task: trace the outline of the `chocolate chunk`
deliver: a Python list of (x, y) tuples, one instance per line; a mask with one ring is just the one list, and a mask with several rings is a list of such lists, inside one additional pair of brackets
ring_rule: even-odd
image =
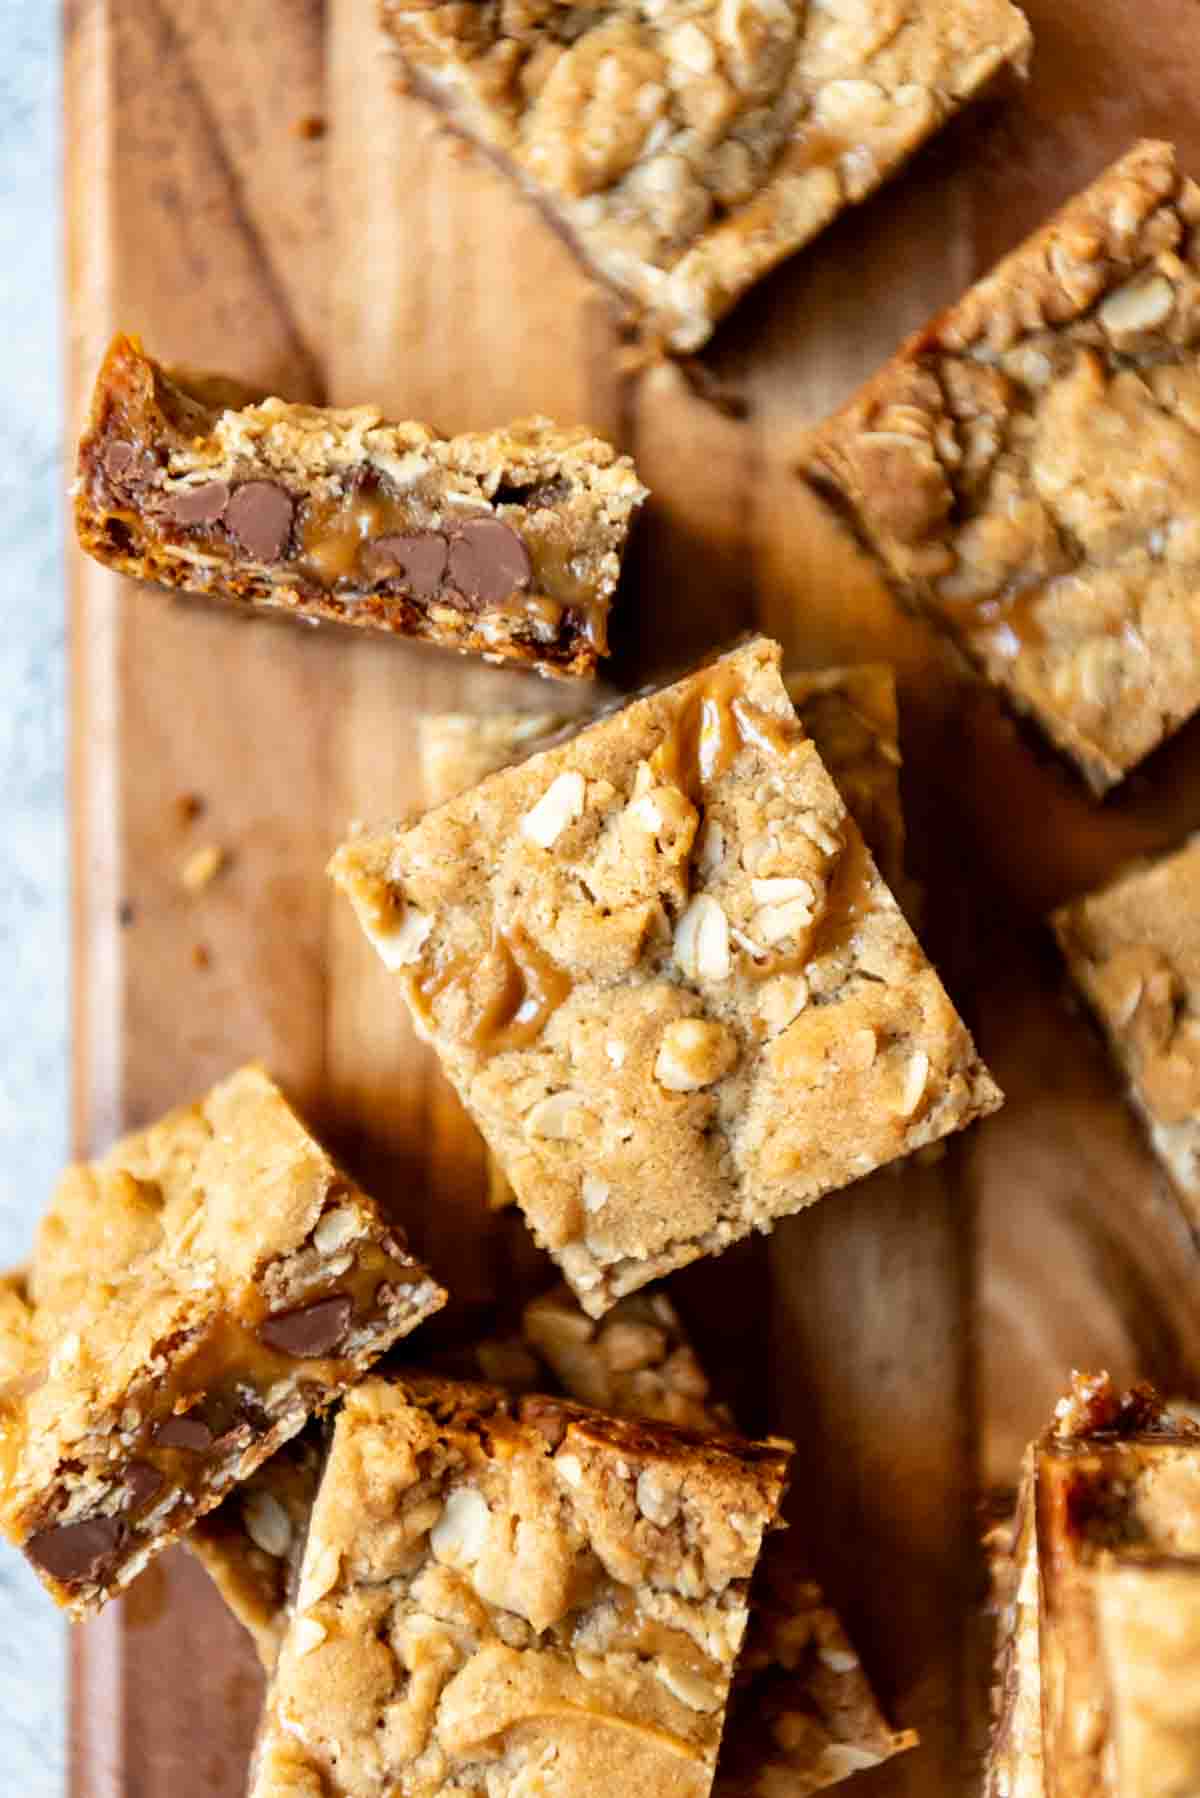
[(25, 1544), (26, 1554), (52, 1577), (67, 1585), (95, 1581), (102, 1577), (121, 1540), (123, 1526), (116, 1517), (103, 1517), (44, 1529), (31, 1536)]
[(181, 1449), (196, 1452), (203, 1452), (211, 1446), (214, 1432), (201, 1419), (189, 1416), (174, 1416), (160, 1422), (155, 1432), (155, 1442), (164, 1447)]
[(409, 535), (396, 534), (382, 537), (369, 546), (367, 560), (372, 575), (377, 578), (394, 575), (402, 579), (414, 597), (428, 598), (438, 594), (447, 566), (449, 548), (445, 537), (436, 532)]
[(107, 444), (102, 458), (104, 471), (111, 480), (119, 480), (129, 469), (135, 458), (134, 446), (127, 442), (118, 440)]
[(225, 509), (225, 522), (242, 547), (257, 560), (267, 562), (279, 560), (288, 545), (295, 505), (288, 493), (272, 482), (257, 480), (240, 485), (233, 493)]
[(141, 1511), (157, 1496), (165, 1482), (164, 1475), (149, 1462), (135, 1460), (128, 1466), (125, 1483), (129, 1498), (129, 1508), (134, 1511)]
[(350, 1323), (353, 1308), (351, 1299), (343, 1294), (304, 1307), (270, 1317), (258, 1329), (259, 1338), (270, 1347), (297, 1358), (313, 1358), (331, 1354), (343, 1340)]
[(495, 603), (507, 598), (516, 590), (528, 586), (532, 573), (529, 557), (522, 539), (511, 527), (496, 518), (467, 520), (451, 542), (449, 552), (449, 580), (465, 596), (487, 603)]
[(166, 508), (168, 516), (176, 523), (187, 526), (208, 524), (217, 521), (225, 511), (230, 499), (229, 485), (222, 481), (215, 481), (183, 490), (170, 496)]
[(242, 1423), (228, 1429), (216, 1437), (213, 1446), (214, 1456), (227, 1461), (234, 1455), (235, 1451), (239, 1454), (254, 1441), (256, 1432), (250, 1424)]

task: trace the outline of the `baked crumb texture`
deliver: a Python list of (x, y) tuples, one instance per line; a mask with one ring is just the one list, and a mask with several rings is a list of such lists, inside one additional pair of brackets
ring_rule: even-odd
[(1155, 862), (1133, 868), (1103, 890), (1066, 905), (1053, 915), (1053, 925), (1072, 975), (1105, 1032), (1154, 1147), (1180, 1193), (1193, 1223), (1200, 1223), (1200, 835), (1174, 853)]
[(122, 1141), (101, 1161), (68, 1171), (40, 1227), (32, 1265), (0, 1286), (0, 1526), (24, 1551), (55, 1598), (80, 1619), (94, 1612), (163, 1549), (366, 1371), (381, 1352), (444, 1303), (446, 1294), (406, 1252), (400, 1235), (318, 1146), (262, 1070), (249, 1066), (216, 1087), (203, 1100)]
[(905, 829), (900, 787), (899, 711), (894, 671), (889, 665), (869, 663), (784, 675), (784, 684), (804, 729), (812, 739), (827, 770), (885, 880), (896, 895), (901, 895), (907, 883), (904, 867)]
[(361, 835), (342, 846), (331, 869), (498, 1159), (538, 1240), (554, 1255), (585, 1308), (595, 1316), (649, 1280), (773, 1223), (829, 1191), (994, 1109), (1001, 1097), (864, 846), (781, 683), (778, 646), (758, 638), (429, 812), (418, 824)]
[(387, 423), (376, 408), (324, 409), (270, 398), (249, 405), (224, 382), (164, 371), (129, 337), (116, 338), (99, 373), (89, 424), (80, 444), (75, 504), (78, 539), (89, 553), (120, 572), (187, 590), (424, 640), (554, 675), (589, 676), (607, 649), (607, 622), (632, 517), (646, 495), (630, 460), (584, 429), (565, 430), (538, 416), (492, 432), (443, 438), (419, 423)]
[(184, 1540), (213, 1580), (230, 1611), (250, 1634), (262, 1665), (269, 1673), (275, 1664), (286, 1627), (288, 1607), (295, 1590), (299, 1566), (323, 1462), (326, 1425), (314, 1420), (245, 1479), (221, 1504), (198, 1519)]
[(647, 331), (677, 350), (695, 350), (748, 286), (880, 185), (946, 120), (1010, 65), (1023, 69), (1031, 44), (1029, 25), (1009, 0), (710, 0), (606, 0), (589, 6), (557, 0), (493, 0), (470, 6), (451, 0), (381, 0), (381, 15), (419, 92), (443, 109), (455, 126), (503, 164), (591, 266), (642, 316)]
[[(914, 1731), (894, 1732), (883, 1717), (864, 1670), (838, 1618), (805, 1565), (796, 1530), (768, 1537), (754, 1578), (745, 1644), (737, 1664), (714, 1789), (717, 1798), (803, 1798), (916, 1744)], [(565, 1284), (527, 1305), (523, 1317), (523, 1335), (569, 1397), (623, 1415), (680, 1425), (705, 1434), (726, 1434), (733, 1425), (728, 1407), (713, 1400), (708, 1380), (667, 1293), (643, 1290), (620, 1301), (600, 1321), (587, 1317)]]
[(1200, 1429), (1172, 1412), (1148, 1385), (1120, 1395), (1107, 1375), (1077, 1375), (1049, 1430), (1030, 1448), (1025, 1459), (1012, 1550), (1014, 1574), (998, 1652), (998, 1712), (985, 1783), (986, 1798), (1173, 1798), (1200, 1787)]
[[(803, 1564), (794, 1531), (770, 1535), (755, 1573), (746, 1638), (737, 1666), (714, 1791), (722, 1798), (804, 1798), (917, 1742), (914, 1731), (891, 1731), (839, 1619)], [(523, 1313), (520, 1335), (483, 1341), (460, 1356), (438, 1356), (439, 1371), (502, 1387), (511, 1396), (558, 1389), (569, 1399), (624, 1417), (725, 1437), (735, 1429), (728, 1407), (712, 1399), (709, 1382), (671, 1300), (664, 1291), (640, 1292), (620, 1301), (601, 1321), (588, 1318), (564, 1284), (531, 1301)], [(200, 1520), (187, 1538), (238, 1619), (250, 1631), (267, 1673), (273, 1669), (285, 1630), (321, 1469), (320, 1425), (311, 1425), (252, 1475), (223, 1505)]]
[[(887, 664), (863, 664), (785, 676), (786, 690), (892, 891), (913, 901), (915, 893), (902, 868), (905, 832), (899, 782), (900, 764), (898, 708), (894, 672)], [(508, 711), (485, 714), (422, 714), (416, 724), (423, 793), (427, 806), (434, 807), (475, 785), (491, 773), (550, 746), (578, 726), (561, 712)], [(488, 1202), (491, 1209), (501, 1209), (514, 1202), (513, 1190), (494, 1157), (488, 1156)]]
[(303, 1557), (296, 1600), (269, 1691), (250, 1789), (252, 1798), (376, 1798), (401, 1790), (415, 1798), (450, 1792), (498, 1798), (581, 1798), (614, 1792), (701, 1798), (710, 1791), (732, 1671), (745, 1629), (748, 1583), (782, 1495), (790, 1445), (709, 1439), (599, 1414), (560, 1400), (510, 1397), (493, 1388), (427, 1378), (366, 1381), (349, 1394), (338, 1415)]
[(902, 596), (942, 625), (969, 658), (1074, 761), (1097, 794), (1114, 785), (1196, 709), (1200, 694), (1200, 187), (1180, 174), (1170, 144), (1141, 142), (959, 302), (919, 333), (807, 445), (801, 469), (843, 514)]

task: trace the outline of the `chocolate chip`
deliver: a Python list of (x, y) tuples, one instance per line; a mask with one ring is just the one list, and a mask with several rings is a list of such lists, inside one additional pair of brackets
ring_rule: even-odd
[(242, 547), (260, 562), (278, 561), (288, 545), (295, 505), (288, 493), (272, 482), (257, 480), (240, 485), (234, 492), (225, 509), (225, 522)]
[(166, 508), (168, 516), (176, 523), (186, 526), (207, 524), (217, 521), (225, 511), (230, 499), (229, 485), (220, 480), (182, 490), (170, 496)]
[(213, 1446), (214, 1456), (224, 1460), (230, 1459), (235, 1452), (239, 1453), (251, 1444), (255, 1437), (255, 1431), (250, 1424), (242, 1423), (228, 1429), (216, 1437)]
[(131, 1510), (140, 1511), (156, 1497), (165, 1482), (164, 1475), (149, 1462), (134, 1460), (128, 1467), (125, 1482)]
[(446, 570), (449, 550), (445, 537), (435, 532), (410, 535), (396, 534), (382, 537), (369, 546), (366, 559), (372, 575), (378, 578), (390, 575), (398, 576), (416, 598), (433, 597), (439, 590)]
[(211, 1446), (213, 1439), (213, 1432), (201, 1419), (188, 1416), (173, 1416), (162, 1421), (156, 1428), (154, 1441), (163, 1447), (180, 1449), (196, 1452), (203, 1452)]
[(116, 481), (128, 471), (135, 458), (134, 446), (127, 442), (118, 440), (110, 443), (105, 448), (102, 459), (104, 470), (109, 478)]
[(465, 596), (489, 603), (498, 602), (510, 596), (514, 590), (526, 587), (531, 579), (531, 565), (523, 540), (511, 527), (499, 520), (490, 518), (468, 520), (451, 542), (449, 552), (449, 580)]
[(94, 1581), (101, 1578), (122, 1537), (122, 1525), (116, 1517), (103, 1517), (44, 1529), (32, 1535), (24, 1545), (27, 1555), (54, 1578), (67, 1585)]
[(338, 1295), (304, 1307), (270, 1317), (259, 1328), (258, 1337), (270, 1347), (297, 1358), (311, 1358), (331, 1354), (344, 1338), (350, 1323), (353, 1308), (351, 1299), (345, 1295)]

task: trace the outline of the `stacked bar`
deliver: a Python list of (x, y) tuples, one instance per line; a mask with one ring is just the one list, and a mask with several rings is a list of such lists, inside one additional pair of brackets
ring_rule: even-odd
[(1120, 1396), (1108, 1376), (1077, 1376), (1051, 1427), (1029, 1450), (1024, 1467), (1012, 1552), (1015, 1570), (1000, 1649), (997, 1718), (987, 1774), (987, 1798), (1175, 1798), (1200, 1785), (1200, 1428), (1171, 1414), (1150, 1387), (1140, 1386)]

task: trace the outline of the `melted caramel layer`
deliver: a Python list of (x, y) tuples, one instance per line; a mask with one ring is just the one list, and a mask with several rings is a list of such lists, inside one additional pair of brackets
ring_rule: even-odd
[[(172, 1512), (167, 1526), (173, 1534), (207, 1491), (214, 1476), (230, 1466), (276, 1420), (280, 1400), (270, 1401), (275, 1384), (300, 1377), (308, 1388), (325, 1390), (325, 1401), (312, 1404), (317, 1411), (357, 1375), (354, 1360), (335, 1354), (309, 1357), (286, 1354), (265, 1344), (258, 1332), (269, 1315), (266, 1299), (258, 1287), (241, 1294), (237, 1311), (221, 1311), (192, 1343), (166, 1353), (169, 1365), (131, 1441), (121, 1443), (121, 1460), (112, 1470), (116, 1478), (126, 1474), (135, 1463), (160, 1475), (160, 1486), (145, 1503), (155, 1502), (169, 1487), (185, 1492), (185, 1504)], [(424, 1277), (423, 1269), (400, 1266), (376, 1242), (357, 1247), (355, 1264), (334, 1281), (307, 1289), (295, 1308), (307, 1308), (330, 1298), (348, 1297), (352, 1304), (350, 1329), (377, 1311), (379, 1287), (408, 1285)], [(53, 1528), (62, 1485), (56, 1485), (24, 1513), (15, 1526), (22, 1541), (43, 1528)], [(21, 1421), (14, 1407), (5, 1418), (0, 1466), (6, 1483), (15, 1475), (22, 1444)], [(202, 1448), (177, 1445), (158, 1439), (164, 1424), (185, 1418), (209, 1431), (210, 1441)], [(122, 1515), (125, 1525), (136, 1524), (136, 1513), (145, 1507), (131, 1488), (131, 1507)]]
[(787, 754), (800, 736), (800, 726), (772, 716), (746, 699), (738, 671), (719, 663), (696, 682), (696, 689), (683, 706), (672, 729), (667, 732), (649, 760), (652, 770), (661, 779), (676, 785), (695, 803), (705, 786), (726, 774), (741, 747), (748, 745), (773, 754)]
[[(518, 925), (507, 933), (495, 929), (485, 958), (459, 955), (410, 980), (411, 999), (424, 1020), (431, 1024), (434, 1000), (445, 991), (461, 991), (467, 995), (475, 1011), (464, 1041), (487, 1056), (528, 1046), (539, 1037), (547, 1021), (572, 992), (571, 977), (525, 933)], [(478, 1004), (473, 991), (486, 970), (499, 977), (492, 996)]]

